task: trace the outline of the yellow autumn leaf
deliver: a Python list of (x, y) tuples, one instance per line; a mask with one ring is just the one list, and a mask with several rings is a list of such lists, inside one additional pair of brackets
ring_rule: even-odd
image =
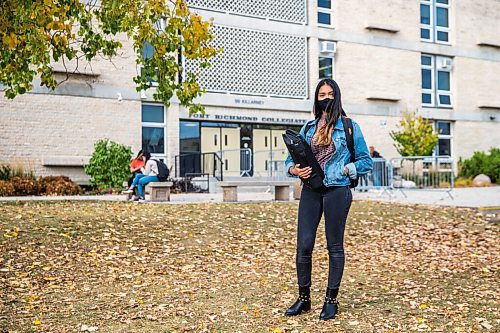
[(425, 310), (427, 307), (428, 306), (424, 303), (423, 302), (420, 306), (421, 309)]
[(7, 45), (9, 49), (11, 49), (15, 48), (18, 42), (17, 37), (14, 33), (9, 34), (11, 35), (5, 35), (3, 38), (3, 43)]
[(35, 325), (41, 325), (42, 322), (38, 319), (37, 318), (34, 322)]

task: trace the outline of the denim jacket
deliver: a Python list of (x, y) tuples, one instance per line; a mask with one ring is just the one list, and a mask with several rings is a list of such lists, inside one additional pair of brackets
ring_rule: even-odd
[[(366, 174), (372, 170), (373, 163), (359, 125), (352, 119), (353, 129), (353, 134), (355, 154), (355, 163), (351, 162), (349, 149), (348, 149), (342, 120), (340, 116), (332, 132), (332, 140), (336, 148), (330, 159), (326, 163), (324, 167), (325, 175), (323, 182), (324, 186), (344, 186), (350, 184), (350, 178), (354, 179), (358, 176)], [(302, 127), (300, 133), (310, 145), (319, 119), (315, 119), (307, 133), (303, 133), (307, 124)], [(289, 153), (285, 163), (285, 173), (290, 177), (299, 178), (289, 173), (290, 168), (295, 165)], [(349, 176), (345, 176), (344, 167), (347, 167), (349, 171)]]

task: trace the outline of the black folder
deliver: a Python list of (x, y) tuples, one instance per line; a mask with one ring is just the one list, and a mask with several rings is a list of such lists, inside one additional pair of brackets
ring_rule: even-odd
[(293, 130), (288, 129), (283, 135), (284, 142), (295, 164), (300, 164), (300, 168), (308, 167), (312, 167), (312, 173), (308, 179), (301, 179), (305, 184), (314, 189), (318, 189), (323, 186), (324, 172), (315, 157), (310, 146), (304, 138), (300, 134)]

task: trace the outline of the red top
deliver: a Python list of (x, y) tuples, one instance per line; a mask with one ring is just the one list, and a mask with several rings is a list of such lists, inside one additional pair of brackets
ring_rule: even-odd
[(144, 167), (145, 163), (144, 162), (142, 159), (135, 159), (130, 163), (130, 167), (134, 169), (142, 167)]

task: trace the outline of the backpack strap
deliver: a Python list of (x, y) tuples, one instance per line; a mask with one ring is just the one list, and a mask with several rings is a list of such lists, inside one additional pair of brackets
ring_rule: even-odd
[(308, 121), (306, 124), (304, 131), (304, 135), (305, 137), (310, 128), (312, 128), (315, 124), (316, 119), (315, 119)]
[(351, 158), (351, 162), (355, 162), (355, 152), (353, 134), (353, 126), (352, 121), (350, 118), (342, 116), (343, 117), (341, 117), (345, 133), (347, 146), (350, 152)]

